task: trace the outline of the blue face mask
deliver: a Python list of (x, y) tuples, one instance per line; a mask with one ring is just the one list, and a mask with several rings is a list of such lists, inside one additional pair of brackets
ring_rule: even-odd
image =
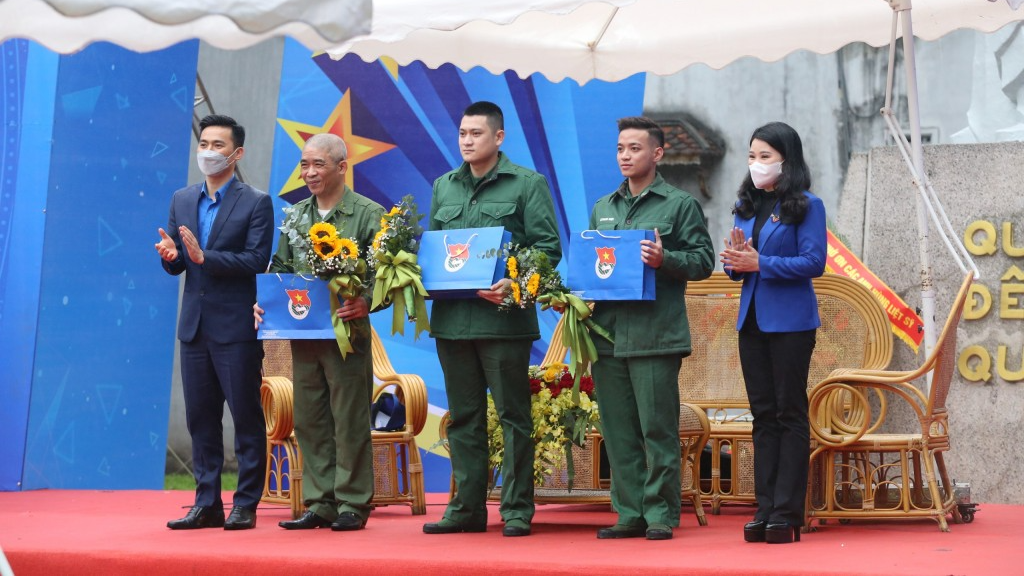
[(234, 161), (230, 159), (237, 152), (237, 148), (231, 155), (226, 157), (218, 152), (211, 150), (202, 150), (197, 153), (197, 161), (199, 170), (206, 176), (216, 175), (227, 169)]

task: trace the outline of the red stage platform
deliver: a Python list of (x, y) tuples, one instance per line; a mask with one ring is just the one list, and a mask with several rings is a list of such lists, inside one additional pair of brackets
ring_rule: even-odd
[(721, 516), (709, 516), (708, 527), (699, 527), (690, 509), (684, 508), (682, 523), (673, 540), (658, 542), (642, 540), (598, 541), (594, 531), (615, 521), (607, 506), (579, 505), (539, 505), (530, 538), (503, 538), (497, 508), (491, 506), (489, 531), (481, 534), (427, 535), (421, 533), (422, 523), (439, 519), (447, 495), (431, 494), (427, 516), (413, 517), (408, 508), (395, 506), (374, 510), (365, 531), (339, 533), (328, 530), (284, 531), (276, 523), (291, 517), (285, 508), (260, 507), (255, 530), (232, 532), (216, 529), (176, 532), (166, 529), (166, 521), (183, 515), (193, 496), (185, 491), (34, 491), (0, 493), (0, 544), (16, 576), (143, 574), (150, 576), (189, 574), (242, 574), (251, 575), (316, 574), (388, 575), (571, 574), (615, 575), (636, 574), (840, 574), (847, 575), (1024, 574), (1024, 553), (1019, 528), (1024, 506), (982, 505), (973, 524), (952, 525), (951, 533), (942, 533), (932, 521), (839, 524), (831, 522), (793, 545), (744, 544), (740, 527), (751, 517), (751, 507), (725, 506)]

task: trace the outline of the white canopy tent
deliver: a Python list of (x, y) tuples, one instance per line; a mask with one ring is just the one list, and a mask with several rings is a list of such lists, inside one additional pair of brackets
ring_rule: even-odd
[[(352, 39), (364, 37), (383, 42), (399, 41), (410, 31), (422, 29), (454, 30), (468, 22), (480, 20), (499, 25), (509, 23), (525, 11), (542, 10), (552, 13), (566, 13), (587, 2), (583, 0), (491, 0), (475, 3), (456, 0), (249, 0), (230, 2), (211, 0), (174, 0), (167, 2), (148, 0), (0, 0), (0, 42), (14, 38), (31, 39), (56, 52), (73, 53), (95, 42), (107, 41), (138, 52), (158, 50), (182, 41), (198, 38), (220, 49), (242, 49), (273, 37), (289, 36), (313, 50), (345, 47)], [(633, 0), (612, 0), (610, 4), (627, 4)]]

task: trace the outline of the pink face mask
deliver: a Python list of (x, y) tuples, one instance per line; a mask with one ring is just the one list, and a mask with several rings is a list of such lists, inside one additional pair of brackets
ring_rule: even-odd
[(763, 164), (759, 162), (755, 162), (749, 165), (749, 170), (754, 186), (759, 189), (763, 190), (774, 185), (778, 180), (782, 172), (782, 162), (777, 162), (769, 164)]

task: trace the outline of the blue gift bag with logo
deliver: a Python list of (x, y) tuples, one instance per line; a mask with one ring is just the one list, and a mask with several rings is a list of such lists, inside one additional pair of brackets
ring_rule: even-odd
[(573, 293), (586, 300), (598, 301), (607, 300), (622, 301), (655, 299), (655, 271), (641, 260), (641, 240), (654, 241), (654, 230), (586, 230), (570, 236), (568, 263), (567, 284)]
[(336, 339), (331, 320), (330, 292), (326, 282), (311, 276), (307, 277), (297, 274), (257, 274), (257, 301), (260, 307), (264, 309), (263, 321), (259, 326), (257, 337), (262, 340), (284, 339), (288, 340), (307, 339)]
[(422, 271), (422, 284), (433, 299), (457, 298), (476, 298), (477, 290), (488, 289), (505, 275), (506, 260), (501, 253), (503, 247), (511, 241), (511, 234), (502, 227), (488, 227), (451, 230), (429, 231), (423, 233), (418, 256), (418, 262)]

